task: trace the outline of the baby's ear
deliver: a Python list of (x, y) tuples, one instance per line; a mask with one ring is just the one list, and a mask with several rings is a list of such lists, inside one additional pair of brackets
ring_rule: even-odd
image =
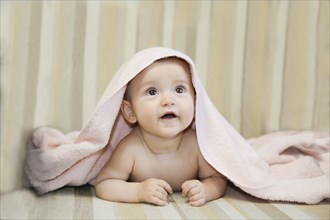
[(121, 111), (124, 117), (129, 123), (133, 124), (137, 122), (137, 120), (134, 113), (130, 102), (126, 100), (123, 100), (121, 106)]

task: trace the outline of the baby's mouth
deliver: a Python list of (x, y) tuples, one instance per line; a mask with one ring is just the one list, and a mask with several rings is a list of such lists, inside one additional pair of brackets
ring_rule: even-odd
[(173, 113), (166, 113), (160, 118), (163, 119), (172, 119), (178, 117)]

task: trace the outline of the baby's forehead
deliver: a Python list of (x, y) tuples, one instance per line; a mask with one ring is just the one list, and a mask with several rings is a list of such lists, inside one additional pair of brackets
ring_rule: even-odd
[[(190, 79), (191, 74), (189, 64), (184, 60), (180, 58), (174, 57), (169, 57), (167, 58), (163, 58), (155, 61), (151, 64), (138, 73), (133, 79), (141, 77), (140, 75), (151, 70), (156, 70), (162, 68), (172, 67), (176, 68), (178, 67), (183, 69), (183, 71), (179, 71), (180, 74), (179, 75), (182, 73), (187, 73), (182, 75), (187, 75)], [(153, 71), (157, 74), (159, 72), (155, 71)]]
[[(127, 89), (126, 93), (128, 93), (131, 88), (131, 87), (135, 87), (139, 85), (137, 85), (145, 75), (144, 73), (145, 73), (152, 69), (154, 70), (158, 68), (159, 67), (163, 67), (167, 64), (176, 64), (181, 67), (182, 67), (184, 71), (183, 72), (187, 74), (182, 74), (181, 76), (181, 79), (184, 78), (188, 77), (188, 83), (192, 84), (190, 67), (187, 61), (177, 57), (167, 57), (165, 58), (159, 59), (155, 61), (151, 64), (138, 73), (127, 85)], [(182, 76), (186, 76), (184, 77), (182, 77)]]

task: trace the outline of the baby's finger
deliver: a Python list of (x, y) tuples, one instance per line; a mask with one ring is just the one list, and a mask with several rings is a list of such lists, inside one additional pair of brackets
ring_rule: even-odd
[(156, 192), (154, 195), (154, 197), (156, 197), (161, 200), (167, 202), (168, 202), (168, 198), (167, 193), (165, 194), (160, 192)]
[(191, 181), (186, 181), (182, 184), (181, 188), (182, 190), (182, 195), (183, 197), (187, 196), (187, 192), (191, 189), (188, 187), (188, 183)]
[(155, 196), (153, 196), (149, 202), (160, 206), (165, 206), (168, 204), (167, 197), (166, 200), (161, 199)]
[(193, 201), (191, 201), (189, 203), (190, 206), (195, 206), (193, 207), (201, 206), (205, 204), (205, 200), (201, 199)]
[(173, 191), (171, 187), (167, 182), (163, 180), (159, 180), (158, 185), (162, 187), (164, 189), (165, 189), (168, 194), (172, 194), (173, 192)]
[(190, 197), (189, 200), (189, 205), (192, 206), (200, 206), (204, 204), (205, 204), (206, 200), (204, 196), (200, 193), (196, 194)]
[(190, 185), (193, 184), (193, 180), (187, 180), (189, 181), (185, 181), (182, 185), (181, 187), (183, 191), (184, 188), (190, 188)]
[(192, 202), (196, 202), (196, 201), (205, 199), (203, 195), (200, 193), (196, 193), (198, 194), (195, 194), (189, 197), (189, 201)]
[(190, 197), (194, 196), (201, 193), (201, 192), (200, 188), (196, 185), (194, 186), (188, 191), (187, 196)]
[(186, 182), (182, 185), (182, 196), (188, 196), (190, 195), (190, 191), (196, 187), (197, 186), (193, 184), (193, 182), (188, 181)]
[(166, 199), (169, 194), (162, 186), (158, 186), (156, 190), (156, 191), (160, 193), (165, 197), (166, 197)]

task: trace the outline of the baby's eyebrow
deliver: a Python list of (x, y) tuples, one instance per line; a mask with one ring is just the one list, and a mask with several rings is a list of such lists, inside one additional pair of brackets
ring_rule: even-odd
[(183, 79), (184, 80), (175, 80), (174, 82), (177, 84), (187, 84), (191, 83), (187, 80)]
[(141, 83), (142, 86), (147, 86), (154, 85), (158, 82), (155, 80), (149, 80)]

